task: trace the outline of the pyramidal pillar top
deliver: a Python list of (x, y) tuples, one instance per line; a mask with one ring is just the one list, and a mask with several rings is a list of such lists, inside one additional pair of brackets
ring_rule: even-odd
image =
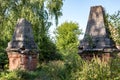
[(107, 37), (109, 35), (106, 30), (105, 21), (104, 17), (105, 19), (105, 12), (102, 6), (92, 6), (90, 9), (89, 17), (86, 30), (84, 38), (85, 37), (88, 35), (90, 35), (92, 37)]
[(7, 51), (16, 50), (22, 50), (22, 51), (26, 49), (26, 50), (30, 50), (37, 49), (37, 45), (35, 44), (33, 34), (32, 35), (33, 31), (32, 33), (32, 27), (31, 23), (26, 20), (27, 19), (22, 18), (20, 19), (18, 19), (17, 24), (15, 28), (15, 29), (12, 39), (8, 44)]
[(115, 43), (110, 36), (110, 32), (107, 25), (106, 26), (105, 19), (105, 12), (103, 7), (101, 6), (92, 6), (90, 9), (90, 11), (87, 25), (85, 34), (83, 40), (80, 41), (79, 50), (79, 54), (90, 53), (100, 52), (105, 53), (110, 53), (115, 51), (119, 51), (118, 50), (116, 47)]

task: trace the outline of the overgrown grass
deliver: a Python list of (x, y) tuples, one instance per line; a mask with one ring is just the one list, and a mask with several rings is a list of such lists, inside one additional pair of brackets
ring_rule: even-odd
[(67, 56), (65, 60), (61, 61), (61, 60), (54, 61), (50, 61), (47, 63), (43, 62), (41, 65), (40, 63), (36, 71), (18, 71), (20, 70), (14, 71), (5, 71), (0, 73), (0, 80), (120, 80), (120, 58), (112, 59), (111, 59), (110, 63), (106, 63), (108, 64), (102, 62), (97, 58), (95, 58), (90, 62), (82, 60), (78, 55), (70, 54), (72, 55)]

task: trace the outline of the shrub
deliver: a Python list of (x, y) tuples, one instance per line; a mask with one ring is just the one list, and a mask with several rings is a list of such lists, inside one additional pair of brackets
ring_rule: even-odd
[(79, 55), (71, 53), (70, 55), (67, 55), (63, 61), (59, 60), (50, 61), (46, 63), (47, 62), (44, 62), (38, 66), (38, 67), (36, 71), (18, 71), (20, 70), (14, 71), (5, 71), (0, 73), (0, 80), (120, 80), (120, 58), (117, 58), (111, 59), (110, 63), (106, 63), (102, 62), (101, 61), (99, 58), (95, 58), (91, 61), (85, 61), (81, 59)]

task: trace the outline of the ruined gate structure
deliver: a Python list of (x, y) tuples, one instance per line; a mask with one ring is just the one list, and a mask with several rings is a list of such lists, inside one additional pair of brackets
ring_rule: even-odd
[(37, 45), (35, 44), (33, 36), (32, 31), (31, 23), (26, 20), (27, 19), (22, 18), (20, 19), (19, 19), (15, 28), (15, 29), (12, 39), (8, 44), (8, 47), (6, 49), (8, 55), (9, 63), (9, 70), (14, 70), (18, 69), (27, 70), (35, 70), (37, 66), (38, 59), (37, 56), (38, 54)]
[(108, 60), (110, 56), (112, 56), (111, 52), (112, 53), (118, 51), (119, 51), (116, 47), (115, 43), (110, 36), (110, 33), (108, 27), (105, 22), (105, 12), (102, 6), (92, 6), (90, 9), (89, 17), (87, 25), (85, 34), (83, 40), (80, 41), (80, 44), (78, 48), (79, 48), (79, 54), (82, 58), (89, 59), (93, 58), (93, 56), (97, 56), (106, 59), (104, 60)]

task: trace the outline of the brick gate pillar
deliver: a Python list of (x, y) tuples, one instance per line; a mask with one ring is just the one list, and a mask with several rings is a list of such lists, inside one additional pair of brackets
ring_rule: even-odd
[(15, 29), (12, 39), (8, 44), (8, 47), (6, 49), (8, 55), (9, 61), (9, 70), (14, 70), (18, 69), (27, 70), (35, 70), (37, 66), (38, 60), (38, 53), (37, 46), (34, 41), (34, 38), (32, 32), (32, 28), (30, 22), (29, 23), (26, 19), (22, 18), (23, 19), (19, 19), (15, 28)]

